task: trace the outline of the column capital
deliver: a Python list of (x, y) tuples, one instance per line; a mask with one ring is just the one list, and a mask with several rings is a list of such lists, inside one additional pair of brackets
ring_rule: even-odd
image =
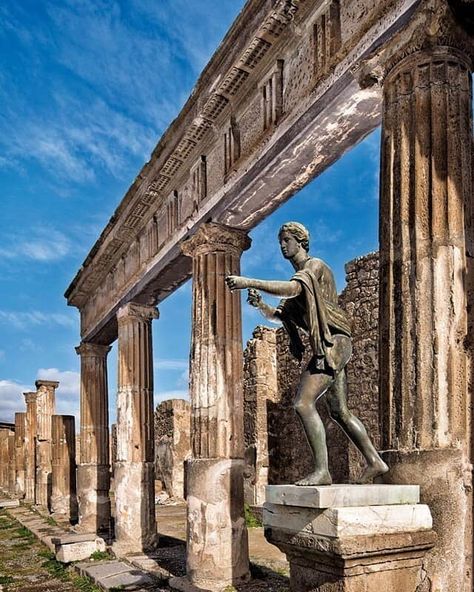
[(93, 343), (91, 342), (81, 342), (81, 344), (75, 348), (76, 353), (82, 357), (90, 357), (105, 358), (110, 351), (111, 350), (111, 346)]
[(250, 247), (251, 241), (246, 231), (221, 224), (213, 222), (202, 224), (194, 235), (182, 243), (181, 247), (183, 254), (192, 257), (203, 254), (226, 251), (238, 256)]
[(37, 402), (36, 401), (37, 393), (35, 392), (24, 392), (23, 394), (25, 398), (25, 404)]
[(117, 318), (119, 323), (127, 322), (129, 320), (138, 320), (143, 322), (147, 322), (159, 318), (159, 312), (157, 308), (153, 306), (149, 306), (133, 302), (129, 302), (117, 310)]
[(44, 387), (47, 389), (55, 389), (59, 386), (59, 382), (57, 381), (53, 381), (47, 380), (39, 379), (35, 381), (35, 385), (37, 389), (41, 389), (39, 388)]

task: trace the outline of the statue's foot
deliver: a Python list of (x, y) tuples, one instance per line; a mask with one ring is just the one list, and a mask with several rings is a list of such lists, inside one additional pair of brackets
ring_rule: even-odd
[(295, 485), (300, 486), (328, 485), (332, 485), (332, 478), (327, 470), (318, 470), (311, 473), (305, 477), (295, 483)]
[(368, 466), (355, 483), (362, 484), (372, 483), (375, 478), (380, 476), (388, 472), (389, 468), (386, 463), (379, 459), (378, 461)]

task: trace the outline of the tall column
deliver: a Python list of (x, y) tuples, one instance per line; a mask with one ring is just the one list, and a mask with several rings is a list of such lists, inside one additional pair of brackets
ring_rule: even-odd
[(471, 62), (455, 48), (442, 46), (415, 53), (401, 60), (387, 75), (384, 84), (380, 225), (380, 384), (383, 420), (383, 448), (394, 451), (386, 455), (391, 468), (387, 481), (421, 483), (424, 501), (429, 504), (434, 516), (434, 527), (440, 538), (430, 564), (426, 568), (435, 590), (464, 590), (470, 568), (465, 559), (472, 548), (472, 500), (470, 496), (472, 477), (468, 470), (470, 453), (469, 390), (474, 322), (473, 259), (473, 213), (471, 83)]
[(244, 519), (243, 486), (244, 451), (242, 374), (243, 366), (240, 293), (232, 293), (225, 284), (225, 277), (230, 274), (239, 274), (241, 252), (250, 247), (250, 240), (245, 232), (214, 223), (208, 223), (201, 226), (197, 233), (183, 245), (183, 252), (193, 258), (193, 319), (192, 323), (191, 370), (192, 443), (193, 459), (187, 463), (187, 497), (188, 519), (187, 552), (187, 574), (192, 584), (217, 591), (249, 577), (247, 532)]
[(118, 310), (118, 383), (117, 406), (117, 457), (114, 474), (116, 511), (115, 518), (115, 538), (114, 549), (119, 553), (132, 552), (153, 547), (157, 541), (155, 510), (154, 471), (154, 426), (153, 403), (153, 358), (151, 322), (159, 316), (156, 308), (133, 303), (129, 303)]
[(77, 518), (76, 477), (75, 446), (75, 420), (74, 416), (64, 415), (52, 415), (52, 480), (51, 511), (54, 516), (70, 521), (74, 522)]
[(35, 495), (35, 503), (40, 506), (49, 510), (52, 484), (52, 465), (51, 430), (52, 416), (55, 412), (55, 390), (58, 386), (60, 382), (44, 380), (37, 380), (35, 384), (37, 388), (36, 397), (36, 472)]
[(15, 495), (16, 483), (16, 469), (15, 446), (15, 432), (10, 431), (8, 435), (7, 445), (8, 447), (8, 485), (7, 489), (11, 495)]
[(25, 392), (24, 394), (26, 405), (25, 448), (25, 502), (35, 503), (36, 461), (36, 392)]
[(24, 497), (25, 493), (26, 445), (26, 413), (20, 412), (15, 414), (15, 468), (16, 472), (15, 481), (15, 493), (22, 498)]
[(110, 485), (109, 428), (107, 370), (107, 355), (111, 348), (110, 346), (84, 342), (75, 349), (81, 359), (80, 422), (80, 463), (77, 473), (78, 482), (77, 492), (79, 511), (79, 530), (92, 533), (109, 533), (110, 527), (110, 499), (109, 495)]

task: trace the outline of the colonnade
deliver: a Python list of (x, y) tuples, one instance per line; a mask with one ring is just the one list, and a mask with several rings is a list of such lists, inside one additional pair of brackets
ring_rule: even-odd
[(76, 484), (75, 433), (75, 420), (73, 416), (55, 414), (55, 405), (56, 391), (59, 381), (37, 380), (35, 384), (37, 390), (25, 393), (26, 412), (15, 412), (15, 422), (10, 426), (0, 428), (0, 489), (50, 513), (56, 518), (74, 522), (77, 518)]

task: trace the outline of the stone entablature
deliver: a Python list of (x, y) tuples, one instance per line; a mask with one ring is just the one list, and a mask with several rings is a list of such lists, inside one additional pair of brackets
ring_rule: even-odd
[[(66, 293), (69, 303), (81, 309), (82, 339), (111, 343), (116, 337), (115, 311), (130, 299), (147, 304), (161, 300), (191, 275), (190, 263), (179, 251), (179, 243), (197, 229), (202, 221), (210, 218), (234, 227), (251, 228), (379, 123), (381, 94), (375, 82), (378, 63), (391, 59), (385, 53), (375, 56), (364, 70), (363, 61), (402, 27), (409, 11), (426, 2), (326, 0), (321, 2), (279, 0), (270, 10), (268, 1), (254, 0), (247, 4), (202, 75), (181, 113), (165, 134), (125, 197)], [(420, 10), (410, 22), (411, 29), (424, 28), (427, 11)], [(355, 75), (356, 70), (365, 87), (361, 89)]]

